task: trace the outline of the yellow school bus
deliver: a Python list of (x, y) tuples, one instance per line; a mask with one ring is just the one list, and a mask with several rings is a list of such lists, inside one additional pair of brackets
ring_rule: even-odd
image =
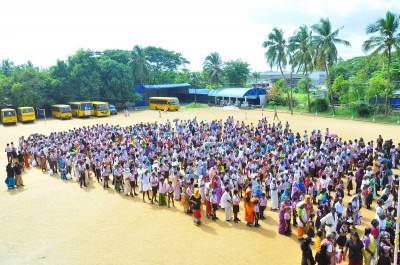
[(17, 115), (15, 109), (6, 108), (1, 110), (1, 120), (3, 124), (12, 124), (10, 123), (16, 124), (17, 122)]
[(84, 101), (80, 102), (71, 102), (67, 103), (71, 106), (72, 115), (75, 117), (88, 117), (93, 114), (92, 113), (93, 106), (91, 102), (87, 101)]
[(33, 107), (18, 107), (17, 109), (17, 113), (18, 121), (22, 122), (31, 121), (35, 121), (36, 119), (35, 112)]
[(93, 107), (91, 116), (92, 115), (93, 116), (102, 117), (106, 116), (110, 116), (110, 111), (108, 102), (104, 102), (94, 101), (92, 103)]
[(70, 105), (58, 104), (56, 105), (52, 105), (51, 108), (51, 112), (53, 117), (60, 119), (71, 119), (72, 116), (71, 107)]
[(164, 109), (169, 111), (172, 110), (176, 110), (176, 111), (180, 109), (180, 104), (178, 98), (174, 97), (150, 97), (149, 100), (149, 106), (151, 109), (164, 110)]

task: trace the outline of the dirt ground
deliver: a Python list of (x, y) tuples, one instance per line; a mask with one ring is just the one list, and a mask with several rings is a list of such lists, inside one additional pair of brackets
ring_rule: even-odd
[[(28, 169), (23, 176), (26, 187), (8, 191), (4, 183), (5, 174), (6, 156), (4, 152), (0, 159), (0, 168), (2, 168), (0, 195), (0, 264), (193, 264), (221, 264), (232, 261), (236, 264), (271, 264), (292, 265), (301, 263), (301, 253), (295, 231), (290, 238), (278, 234), (278, 214), (267, 211), (267, 219), (262, 221), (259, 229), (246, 227), (243, 221), (238, 224), (222, 221), (212, 222), (205, 218), (203, 213), (203, 224), (198, 227), (194, 226), (191, 216), (183, 214), (181, 206), (176, 203), (176, 208), (161, 207), (142, 202), (141, 198), (130, 198), (117, 194), (112, 189), (104, 191), (100, 184), (91, 181), (88, 189), (81, 189), (75, 181), (61, 181), (57, 175), (51, 176), (36, 169)], [(159, 118), (156, 111), (139, 111), (131, 113), (131, 117), (125, 117), (121, 114), (107, 118), (75, 119), (64, 121), (50, 119), (29, 124), (19, 124), (15, 126), (0, 127), (0, 147), (4, 148), (7, 142), (16, 142), (21, 135), (28, 136), (32, 133), (48, 133), (55, 131), (101, 123), (127, 125), (139, 122), (162, 122), (176, 118), (191, 119), (197, 116), (198, 120), (224, 119), (230, 115), (237, 119), (255, 123), (264, 115), (273, 116), (272, 111), (252, 110), (225, 110), (216, 107), (208, 109), (194, 109), (168, 113)], [(295, 131), (330, 128), (331, 133), (335, 133), (347, 140), (362, 137), (367, 141), (376, 139), (380, 133), (384, 139), (392, 138), (395, 143), (400, 142), (400, 125), (386, 125), (303, 115), (292, 116), (287, 113), (278, 113), (282, 122), (287, 120)], [(374, 212), (362, 209), (363, 225), (369, 224)], [(242, 207), (239, 218), (244, 219)], [(221, 210), (218, 214), (223, 219), (224, 214)]]

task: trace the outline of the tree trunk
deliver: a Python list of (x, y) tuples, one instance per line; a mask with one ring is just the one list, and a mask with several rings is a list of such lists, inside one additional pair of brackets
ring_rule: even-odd
[(309, 82), (308, 73), (307, 64), (305, 64), (306, 78), (306, 86), (308, 101), (308, 112), (311, 113), (310, 100)]
[(388, 50), (389, 54), (388, 55), (388, 73), (387, 86), (386, 90), (385, 105), (385, 116), (388, 116), (389, 113), (388, 112), (389, 98), (388, 98), (390, 86), (390, 73), (391, 55), (391, 48), (389, 45)]
[(327, 82), (328, 87), (330, 95), (331, 108), (333, 113), (334, 115), (335, 113), (334, 101), (333, 94), (332, 87), (331, 87), (329, 74), (328, 67), (325, 61), (325, 67)]
[(290, 82), (291, 80), (290, 87), (290, 98), (291, 102), (290, 100), (291, 108), (291, 115), (293, 115), (293, 96), (292, 94), (293, 90), (292, 86), (293, 84), (292, 73), (291, 71), (290, 78)]
[[(287, 90), (287, 94), (288, 104), (289, 110), (291, 110), (291, 102), (290, 97), (289, 90)], [(279, 68), (283, 77), (285, 86), (286, 86), (286, 78), (284, 74), (280, 63), (279, 64)]]

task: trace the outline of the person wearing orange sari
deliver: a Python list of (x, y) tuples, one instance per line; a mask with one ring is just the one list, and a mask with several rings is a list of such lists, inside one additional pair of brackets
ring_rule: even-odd
[(30, 167), (29, 161), (30, 155), (28, 151), (26, 149), (23, 154), (24, 160), (24, 167), (26, 168)]
[(245, 221), (247, 222), (247, 226), (252, 226), (252, 225), (254, 222), (254, 202), (252, 196), (251, 190), (247, 190), (246, 193), (244, 200), (245, 204)]

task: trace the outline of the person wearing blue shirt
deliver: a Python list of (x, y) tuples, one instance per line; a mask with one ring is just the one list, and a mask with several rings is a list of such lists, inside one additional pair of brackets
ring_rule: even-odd
[(66, 165), (65, 160), (60, 157), (58, 159), (58, 166), (60, 173), (61, 180), (62, 179), (67, 179), (66, 176)]

